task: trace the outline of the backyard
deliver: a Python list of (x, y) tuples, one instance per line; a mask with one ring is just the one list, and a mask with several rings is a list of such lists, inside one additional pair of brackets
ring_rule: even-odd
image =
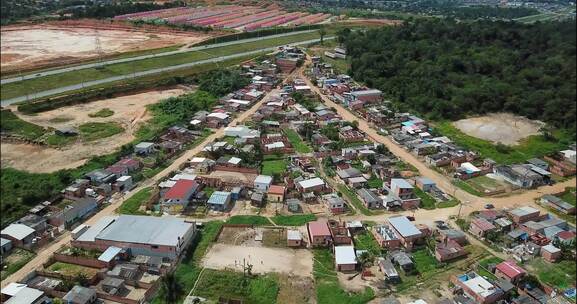
[(1, 280), (3, 280), (13, 273), (17, 271), (31, 260), (37, 255), (33, 252), (18, 248), (14, 248), (8, 256), (4, 257), (2, 261)]
[(79, 265), (67, 263), (59, 262), (55, 262), (47, 268), (47, 270), (53, 272), (68, 276), (75, 277), (83, 275), (89, 278), (93, 276), (97, 273), (99, 269), (87, 267)]
[(308, 145), (304, 143), (298, 134), (294, 130), (290, 129), (284, 129), (284, 132), (287, 137), (295, 149), (296, 152), (301, 153), (309, 153), (313, 151)]
[(534, 269), (540, 281), (562, 290), (574, 286), (576, 279), (577, 279), (575, 271), (576, 266), (576, 262), (574, 261), (565, 260), (558, 263), (549, 263), (540, 258), (535, 258), (530, 262), (529, 266)]
[(287, 167), (287, 160), (283, 159), (278, 159), (276, 160), (266, 160), (262, 162), (262, 167), (261, 174), (266, 175), (273, 176), (276, 174), (281, 174), (285, 172)]
[(302, 226), (309, 222), (316, 220), (316, 216), (313, 214), (304, 214), (302, 215), (292, 215), (288, 216), (280, 215), (273, 217), (271, 219), (274, 223), (280, 226)]
[(151, 186), (143, 189), (136, 193), (128, 199), (124, 201), (117, 211), (121, 214), (140, 215), (146, 215), (146, 213), (140, 210), (141, 204), (149, 200), (152, 194), (152, 190)]

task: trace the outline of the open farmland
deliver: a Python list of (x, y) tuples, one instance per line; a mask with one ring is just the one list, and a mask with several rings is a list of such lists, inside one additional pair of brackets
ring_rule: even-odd
[(133, 21), (140, 20), (151, 23), (158, 24), (182, 24), (214, 28), (219, 29), (230, 29), (242, 31), (252, 31), (267, 28), (281, 26), (296, 26), (309, 25), (327, 22), (331, 16), (330, 14), (311, 14), (304, 12), (290, 12), (280, 9), (273, 5), (267, 7), (228, 5), (222, 5), (210, 7), (184, 8), (163, 9), (155, 11), (136, 13), (116, 16), (114, 20), (128, 20)]
[[(106, 56), (128, 52), (135, 52), (172, 46), (196, 43), (209, 37), (209, 35), (196, 32), (164, 32), (160, 30), (153, 32), (148, 32), (129, 27), (114, 27), (96, 23), (90, 28), (75, 25), (77, 24), (55, 23), (23, 27), (11, 27), (3, 28), (1, 34), (1, 67), (3, 73), (25, 69), (37, 68), (49, 66), (63, 65), (101, 56)], [(100, 50), (97, 46), (99, 39)]]
[[(33, 124), (51, 128), (76, 127), (90, 123), (102, 123), (113, 122), (122, 126), (124, 131), (115, 135), (89, 142), (83, 141), (77, 142), (73, 145), (65, 145), (57, 149), (45, 146), (20, 143), (1, 143), (2, 166), (9, 166), (14, 168), (31, 172), (42, 173), (53, 172), (60, 169), (75, 168), (81, 165), (93, 156), (108, 154), (121, 146), (130, 142), (134, 139), (134, 133), (143, 122), (147, 121), (149, 117), (146, 110), (146, 106), (157, 102), (162, 99), (182, 94), (184, 91), (180, 89), (171, 89), (173, 90), (155, 91), (113, 98), (61, 108), (54, 110), (40, 113), (34, 116), (22, 115), (16, 111), (16, 106), (12, 110), (23, 120)], [(108, 109), (114, 112), (110, 117), (90, 117), (90, 113), (94, 113), (102, 109)]]

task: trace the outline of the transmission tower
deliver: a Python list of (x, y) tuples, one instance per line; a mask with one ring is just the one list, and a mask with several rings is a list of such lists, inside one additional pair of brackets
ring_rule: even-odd
[(98, 30), (95, 29), (95, 51), (98, 57), (98, 62), (101, 63), (102, 63), (103, 59), (104, 52), (103, 52), (101, 44), (100, 37)]

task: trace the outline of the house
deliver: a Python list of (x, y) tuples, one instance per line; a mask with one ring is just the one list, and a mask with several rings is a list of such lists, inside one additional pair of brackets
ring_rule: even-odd
[(47, 228), (47, 218), (34, 214), (28, 214), (17, 221), (14, 223), (19, 224), (23, 224), (33, 229), (37, 232), (40, 233), (44, 232)]
[(395, 200), (399, 200), (401, 206), (404, 210), (415, 209), (419, 207), (420, 203), (420, 198), (418, 198), (414, 192), (414, 187), (404, 179), (400, 178), (392, 178), (390, 182), (390, 190), (388, 194), (388, 201)]
[(363, 188), (357, 190), (357, 193), (360, 197), (366, 207), (370, 209), (378, 208), (382, 205), (382, 201), (380, 197), (373, 192), (367, 189)]
[(256, 192), (252, 193), (251, 198), (250, 196), (251, 204), (254, 206), (259, 207), (263, 206), (264, 200), (264, 195), (262, 192), (254, 191)]
[(401, 245), (400, 239), (393, 229), (388, 225), (383, 224), (376, 226), (370, 230), (375, 239), (379, 245), (383, 248), (390, 250), (398, 249)]
[(451, 240), (456, 242), (461, 245), (465, 245), (467, 243), (467, 239), (465, 233), (460, 230), (452, 229), (439, 229), (438, 232), (441, 240), (443, 241), (447, 240)]
[(533, 158), (528, 160), (527, 159), (527, 163), (535, 166), (538, 167), (543, 170), (549, 170), (549, 163), (548, 163), (545, 161), (537, 158)]
[(485, 237), (488, 232), (494, 231), (497, 229), (496, 228), (493, 224), (486, 220), (482, 218), (476, 218), (471, 221), (470, 226), (468, 231), (472, 234), (480, 238)]
[(143, 142), (136, 144), (134, 147), (134, 152), (139, 155), (148, 155), (154, 152), (154, 150), (155, 144), (150, 142)]
[(47, 304), (52, 302), (49, 298), (45, 296), (43, 291), (33, 288), (28, 287), (26, 284), (10, 283), (6, 287), (2, 288), (2, 299), (3, 303), (8, 304)]
[(2, 238), (0, 238), (0, 252), (1, 256), (5, 256), (5, 255), (9, 254), (13, 247), (12, 245), (12, 241), (8, 239)]
[(556, 247), (551, 244), (549, 244), (542, 247), (541, 248), (541, 255), (546, 261), (551, 262), (553, 263), (558, 261), (561, 257), (562, 253), (560, 249)]
[(368, 182), (366, 178), (362, 176), (358, 176), (360, 177), (349, 178), (347, 183), (350, 187), (355, 188), (359, 188), (364, 187), (366, 186)]
[(504, 261), (496, 265), (495, 272), (495, 276), (505, 279), (514, 284), (518, 283), (526, 274), (526, 271), (515, 263), (514, 261), (510, 260), (508, 261)]
[(287, 231), (287, 246), (290, 247), (301, 247), (303, 244), (303, 239), (301, 233), (297, 230), (290, 229), (288, 230)]
[(113, 185), (113, 189), (118, 192), (122, 192), (130, 190), (134, 187), (132, 177), (128, 175), (124, 175), (126, 176), (120, 176)]
[(251, 129), (249, 127), (245, 126), (229, 126), (224, 129), (224, 135), (227, 136), (239, 138), (250, 139), (255, 139), (260, 137), (260, 131)]
[(538, 219), (540, 214), (540, 211), (534, 208), (527, 206), (522, 207), (516, 208), (510, 211), (509, 212), (509, 216), (510, 214), (511, 218), (515, 224), (521, 224), (530, 221)]
[(356, 256), (355, 251), (353, 246), (348, 245), (346, 246), (334, 246), (335, 258), (335, 267), (337, 271), (346, 272), (351, 272), (355, 271), (357, 264)]
[(402, 245), (408, 250), (411, 250), (414, 244), (422, 238), (423, 234), (414, 224), (410, 222), (406, 216), (398, 216), (394, 217), (389, 217), (388, 221), (391, 226), (399, 237)]
[(98, 204), (97, 200), (91, 197), (86, 197), (75, 201), (71, 201), (70, 204), (66, 205), (63, 210), (63, 220), (65, 225), (69, 226), (78, 220), (85, 217), (98, 209)]
[(567, 214), (575, 214), (575, 206), (572, 205), (555, 196), (547, 194), (543, 196), (540, 200), (540, 202), (544, 205), (554, 209), (562, 213)]
[(328, 226), (327, 222), (321, 221), (316, 221), (307, 223), (307, 227), (309, 235), (310, 243), (312, 247), (327, 246), (332, 243), (332, 238), (330, 230)]
[(208, 200), (207, 204), (210, 209), (216, 211), (224, 211), (228, 209), (231, 202), (232, 193), (228, 192), (220, 191), (214, 191)]
[(445, 239), (445, 240), (437, 244), (435, 250), (435, 256), (438, 262), (444, 262), (456, 259), (467, 255), (467, 253), (463, 247), (457, 242), (450, 239)]
[(334, 245), (347, 245), (352, 244), (352, 237), (350, 232), (347, 227), (345, 222), (341, 222), (334, 220), (328, 220), (328, 224), (333, 242)]
[(345, 206), (346, 204), (344, 200), (340, 197), (334, 193), (330, 193), (330, 194), (323, 195), (322, 198), (326, 205), (329, 210), (334, 214), (338, 214), (344, 212), (345, 212)]
[(314, 178), (305, 180), (297, 182), (296, 185), (297, 189), (302, 193), (309, 192), (320, 193), (325, 191), (325, 182), (320, 178), (316, 177)]
[(227, 113), (215, 112), (208, 114), (206, 118), (207, 120), (207, 126), (211, 128), (218, 128), (228, 124), (230, 117), (231, 116)]
[(141, 169), (142, 167), (142, 163), (138, 160), (131, 158), (124, 158), (115, 163), (114, 166), (118, 166), (125, 167), (127, 168), (129, 173), (137, 171)]
[(98, 169), (90, 172), (85, 175), (85, 176), (91, 183), (95, 185), (99, 185), (113, 182), (116, 178), (115, 174), (105, 171), (107, 170)]
[(338, 169), (336, 172), (336, 173), (342, 181), (346, 183), (348, 180), (348, 179), (362, 176), (362, 174), (358, 169), (351, 167), (350, 167), (346, 169)]
[(430, 179), (426, 177), (417, 177), (416, 179), (416, 183), (415, 183), (418, 188), (425, 192), (430, 192), (430, 191), (435, 189), (436, 187), (436, 183)]
[[(384, 274), (387, 281), (392, 283), (396, 283), (400, 282), (401, 279), (399, 273), (398, 273), (390, 259), (386, 258), (379, 258), (378, 262), (377, 262), (380, 269), (383, 274)], [(400, 304), (400, 302), (396, 302), (398, 303)]]
[(493, 167), (493, 172), (498, 176), (503, 178), (508, 182), (519, 187), (524, 188), (534, 188), (539, 186), (544, 183), (543, 176), (533, 171), (529, 166), (525, 165), (504, 165), (500, 166)]
[(95, 303), (97, 299), (96, 291), (93, 289), (84, 287), (76, 285), (62, 298), (65, 303), (72, 304), (88, 304)]
[(179, 179), (162, 197), (162, 203), (163, 208), (167, 208), (171, 209), (175, 211), (180, 211), (184, 208), (187, 207), (191, 199), (196, 192), (199, 188), (199, 184), (193, 180), (183, 179)]
[(87, 229), (71, 242), (72, 246), (88, 249), (103, 251), (112, 246), (121, 248), (126, 250), (132, 255), (156, 256), (172, 260), (178, 258), (182, 252), (189, 244), (196, 232), (196, 227), (195, 223), (172, 217), (158, 217), (127, 215), (122, 215), (118, 216), (109, 216), (103, 217), (95, 224)]
[(263, 175), (258, 175), (254, 181), (254, 186), (255, 190), (263, 192), (267, 192), (272, 183), (273, 179), (271, 176)]
[(475, 303), (482, 304), (488, 304), (495, 303), (499, 300), (504, 297), (504, 292), (499, 288), (474, 272), (451, 277), (451, 282), (462, 289), (465, 294), (475, 300)]
[(373, 103), (378, 102), (382, 100), (382, 93), (380, 90), (374, 89), (369, 89), (367, 90), (362, 90), (350, 92), (350, 96), (351, 98), (350, 102), (358, 101), (362, 101), (368, 103)]
[(27, 247), (31, 246), (36, 232), (34, 229), (22, 224), (14, 224), (14, 223), (7, 226), (7, 227), (0, 231), (0, 236), (3, 238), (11, 241), (14, 247)]
[(571, 176), (576, 174), (577, 169), (575, 165), (575, 151), (569, 150), (565, 150), (567, 151), (562, 151), (558, 153), (551, 154), (544, 157), (545, 160), (551, 164), (549, 170), (553, 173), (562, 177)]
[(407, 272), (411, 272), (414, 268), (414, 263), (412, 260), (410, 255), (403, 251), (398, 250), (393, 252), (392, 251), (391, 255), (393, 262), (403, 269), (403, 271)]

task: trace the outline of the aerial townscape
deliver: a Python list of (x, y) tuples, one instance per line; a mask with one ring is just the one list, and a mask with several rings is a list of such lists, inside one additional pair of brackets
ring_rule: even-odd
[(1, 0), (0, 144), (1, 278), (0, 303), (13, 304), (458, 304), (576, 304), (577, 100), (577, 37), (575, 0), (137, 0)]

